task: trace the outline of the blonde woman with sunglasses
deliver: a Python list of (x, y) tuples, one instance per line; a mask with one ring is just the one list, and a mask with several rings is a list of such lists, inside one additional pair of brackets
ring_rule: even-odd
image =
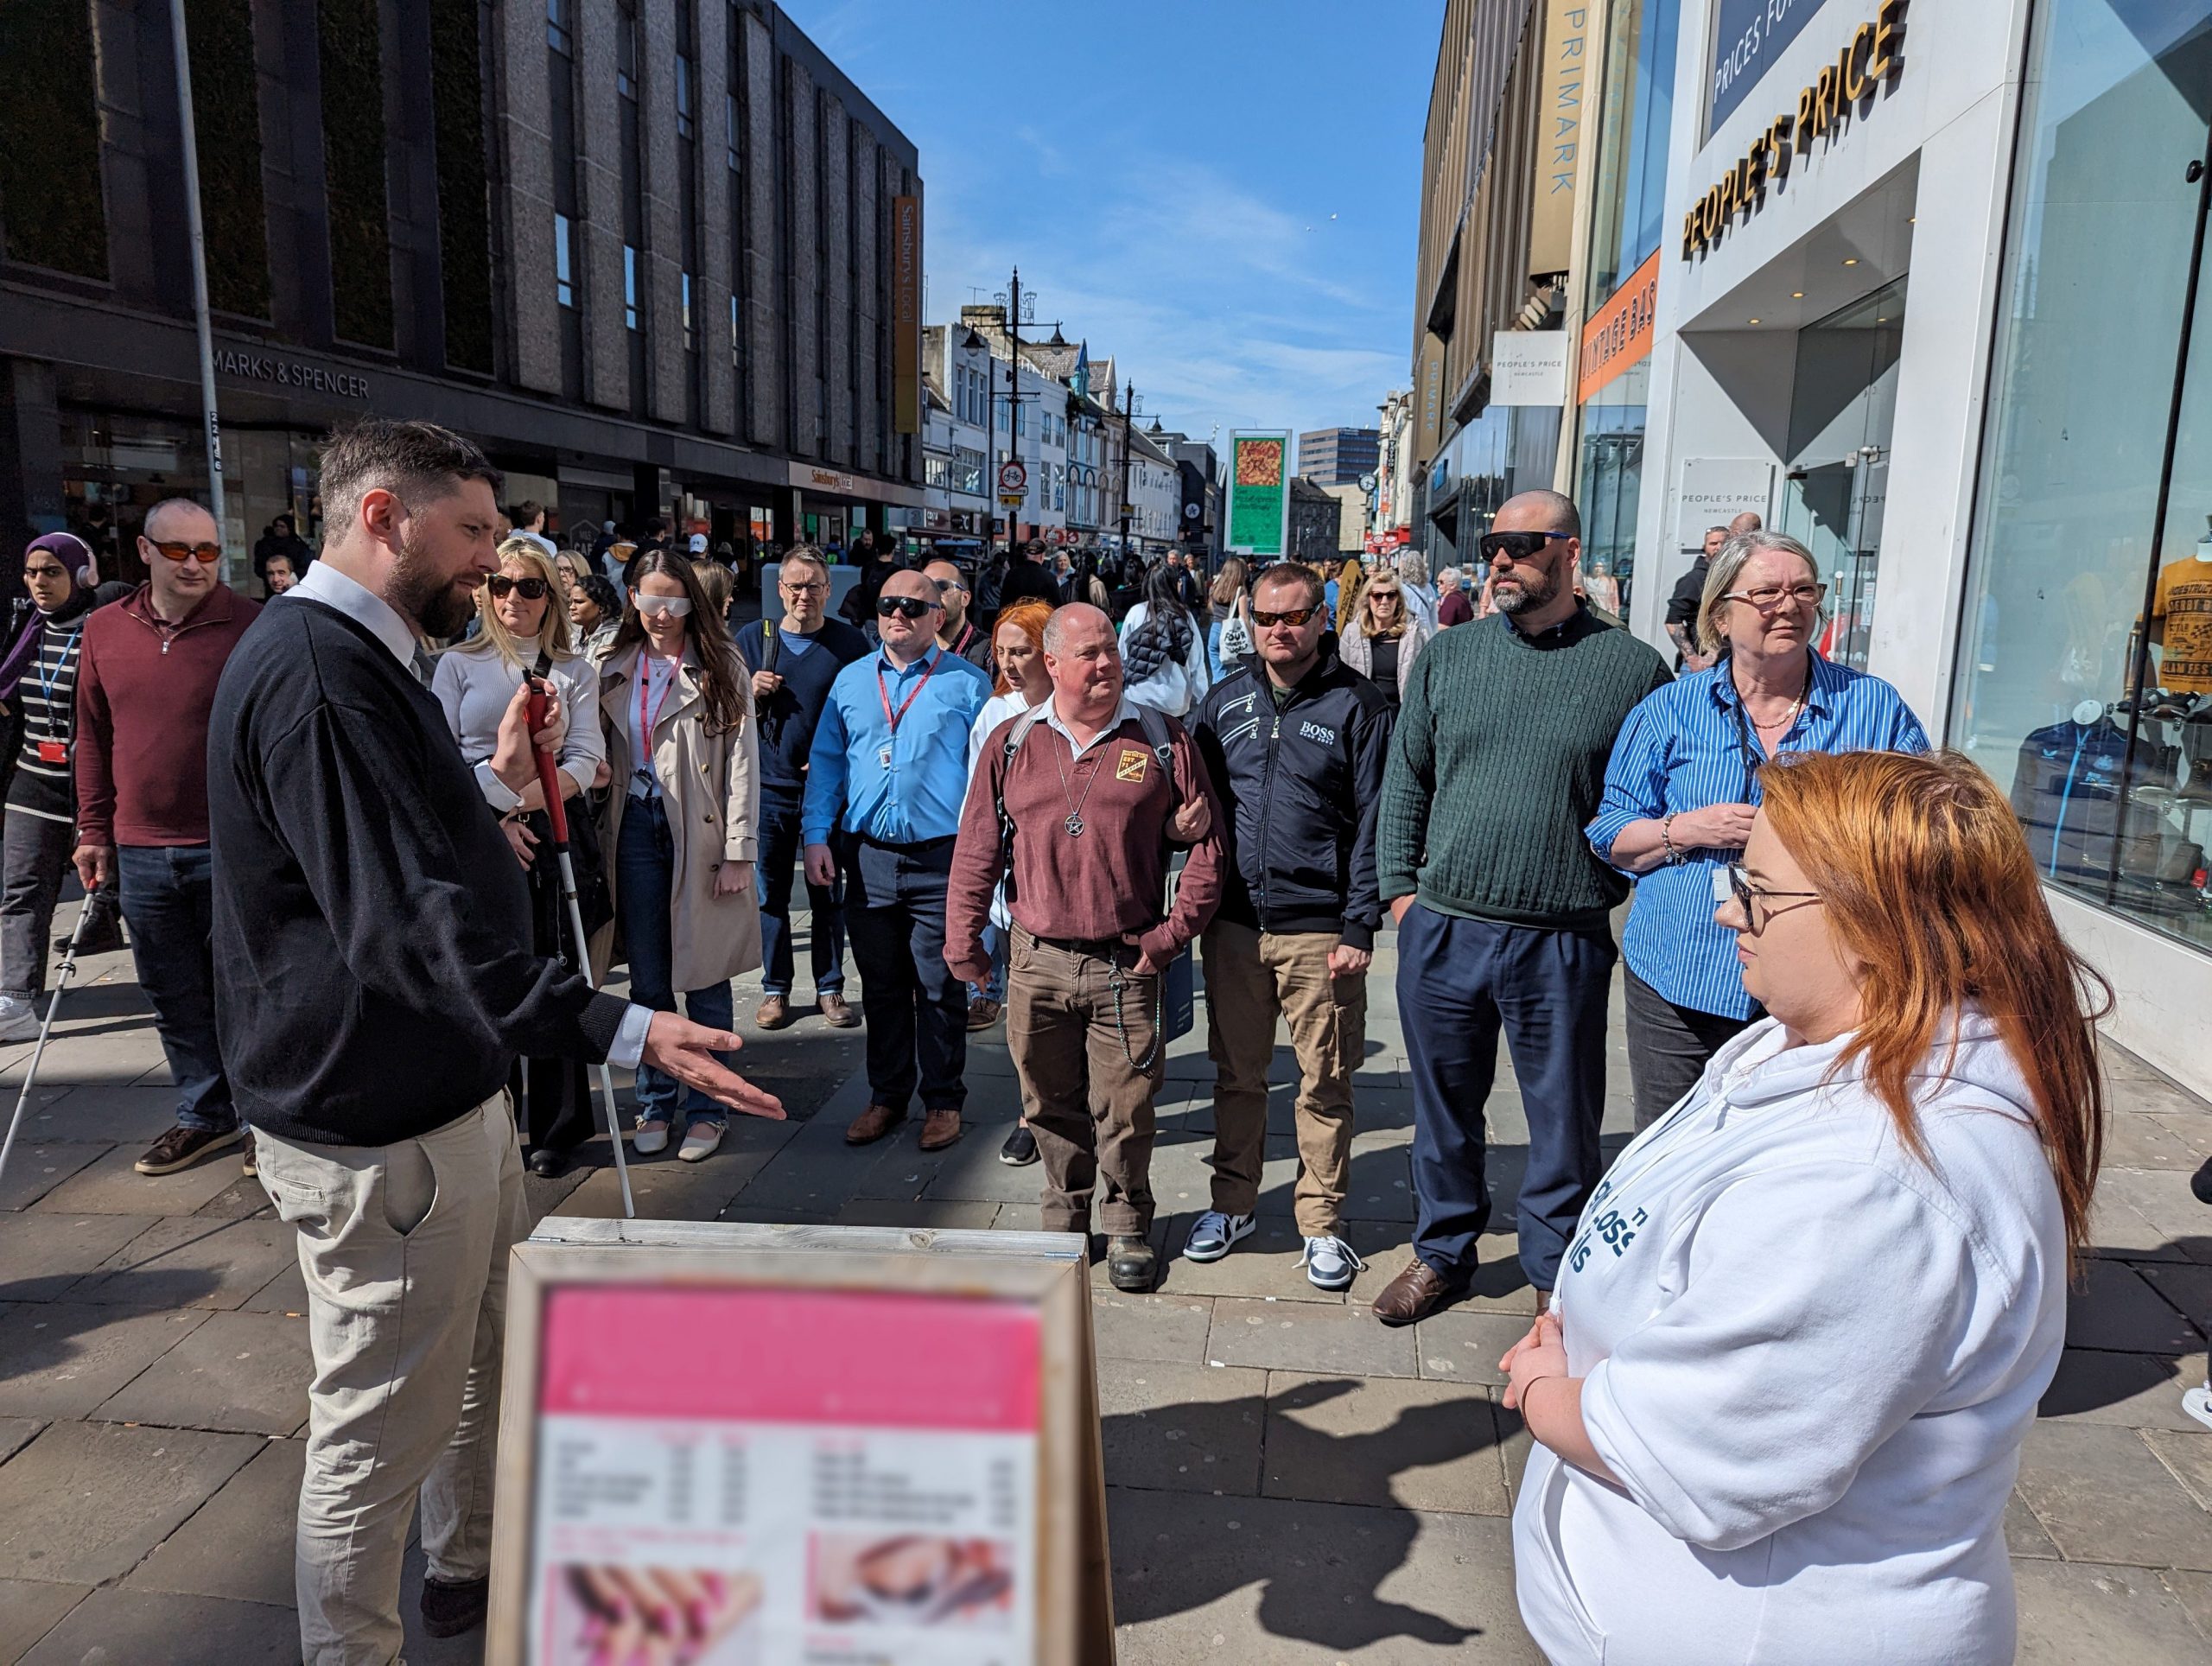
[(1409, 607), (1398, 575), (1383, 569), (1359, 594), (1350, 617), (1339, 633), (1339, 654), (1344, 664), (1376, 683), (1395, 715), (1415, 660), (1433, 633)]

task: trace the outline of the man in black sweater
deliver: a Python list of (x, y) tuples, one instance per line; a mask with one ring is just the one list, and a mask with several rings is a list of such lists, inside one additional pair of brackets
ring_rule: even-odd
[[(457, 1636), (483, 1617), (507, 1252), (527, 1230), (515, 1129), (504, 1087), (517, 1054), (650, 1064), (747, 1113), (780, 1117), (780, 1105), (713, 1060), (740, 1039), (593, 992), (584, 976), (531, 953), (527, 888), (480, 784), (421, 679), (421, 637), (456, 633), (477, 585), (494, 569), (499, 474), (471, 442), (428, 423), (371, 420), (334, 439), (321, 463), (327, 542), (307, 577), (240, 643), (217, 689), (208, 750), (218, 1033), (238, 1107), (258, 1135), (259, 1176), (283, 1218), (297, 1225), (315, 1370), (295, 1560), (303, 1658), (319, 1663), (397, 1657), (399, 1570), (418, 1493), (429, 1574), (421, 1605), (432, 1636)], [(532, 744), (557, 747), (566, 724), (556, 707), (538, 735), (530, 734), (524, 682), (505, 716), (491, 765), (516, 802), (534, 777)]]

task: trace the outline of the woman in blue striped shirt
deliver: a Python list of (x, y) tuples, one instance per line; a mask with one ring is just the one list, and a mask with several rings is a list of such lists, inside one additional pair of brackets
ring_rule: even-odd
[(1694, 1085), (1714, 1052), (1759, 1014), (1743, 986), (1734, 934), (1715, 923), (1714, 876), (1743, 849), (1760, 796), (1757, 771), (1779, 752), (1928, 751), (1927, 734), (1900, 695), (1887, 682), (1828, 662), (1814, 649), (1826, 592), (1810, 553), (1792, 537), (1758, 530), (1731, 539), (1711, 561), (1695, 625), (1702, 647), (1723, 654), (1718, 664), (1653, 692), (1629, 716), (1611, 754), (1601, 808), (1586, 832), (1595, 854), (1638, 882), (1624, 940), (1628, 1047), (1638, 1130), (1651, 1124)]

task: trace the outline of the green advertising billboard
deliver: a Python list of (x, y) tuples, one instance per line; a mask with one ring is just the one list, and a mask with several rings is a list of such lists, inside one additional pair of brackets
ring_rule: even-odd
[(1287, 553), (1290, 432), (1236, 430), (1230, 436), (1227, 548), (1235, 552), (1262, 559), (1281, 558)]

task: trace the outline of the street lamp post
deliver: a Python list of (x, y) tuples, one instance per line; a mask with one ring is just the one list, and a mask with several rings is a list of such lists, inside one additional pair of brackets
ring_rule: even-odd
[[(219, 545), (226, 537), (226, 498), (213, 350), (194, 118), (184, 0), (169, 0), (175, 78), (180, 110), (180, 137), (206, 447), (208, 460), (210, 508), (218, 529)], [(223, 564), (226, 578), (235, 576), (227, 554)]]
[(1120, 486), (1121, 492), (1118, 537), (1122, 555), (1126, 561), (1128, 552), (1128, 534), (1130, 505), (1128, 494), (1135, 391), (1133, 381), (1124, 388), (1122, 453)]

